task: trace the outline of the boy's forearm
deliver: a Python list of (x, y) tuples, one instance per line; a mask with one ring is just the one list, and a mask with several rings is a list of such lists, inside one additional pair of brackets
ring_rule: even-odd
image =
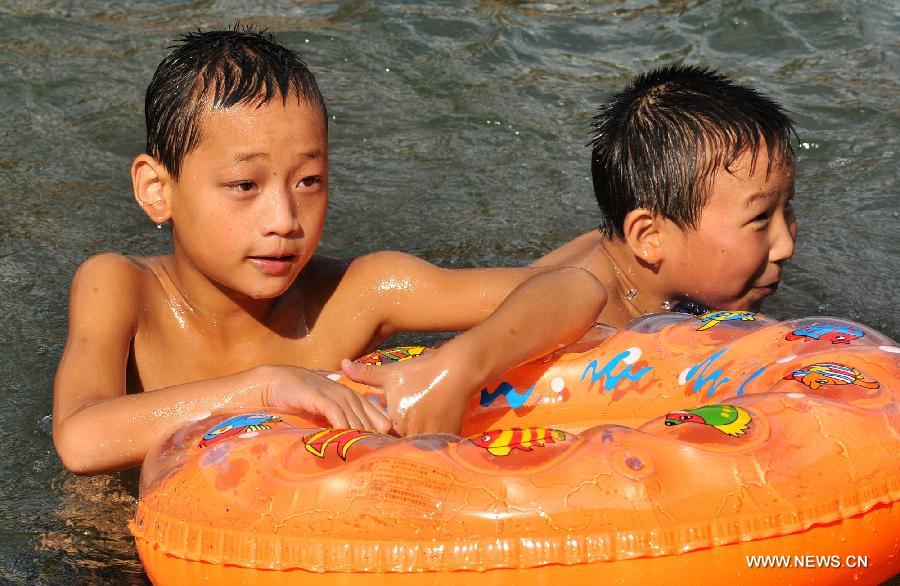
[(607, 297), (605, 289), (589, 272), (575, 268), (565, 268), (536, 274), (515, 289), (488, 319), (442, 346), (440, 351), (465, 361), (471, 370), (476, 385), (481, 385), (499, 376), (505, 371), (545, 355), (574, 342), (589, 329), (605, 305)]
[(265, 378), (251, 375), (259, 368), (222, 378), (195, 382), (168, 388), (122, 396), (87, 405), (54, 426), (54, 441), (59, 455), (67, 469), (78, 474), (96, 474), (140, 465), (149, 449), (187, 423), (223, 409), (258, 408), (264, 404)]

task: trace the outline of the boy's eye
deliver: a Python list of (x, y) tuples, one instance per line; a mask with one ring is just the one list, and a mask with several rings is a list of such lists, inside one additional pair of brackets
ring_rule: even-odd
[(306, 187), (312, 187), (321, 183), (321, 178), (317, 176), (310, 176), (302, 178), (299, 182), (299, 185)]
[(257, 185), (252, 181), (238, 181), (240, 182), (231, 183), (227, 185), (228, 188), (234, 190), (244, 192), (248, 192), (253, 190)]
[(763, 222), (767, 221), (769, 216), (767, 211), (756, 216), (752, 219), (752, 222)]

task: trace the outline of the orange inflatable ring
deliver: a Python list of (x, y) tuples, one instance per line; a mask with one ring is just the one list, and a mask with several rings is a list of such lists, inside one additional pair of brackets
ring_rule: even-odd
[[(698, 317), (666, 313), (636, 320), (620, 331), (598, 325), (582, 342), (542, 362), (522, 366), (475, 396), (461, 436), (426, 435), (401, 439), (353, 430), (321, 429), (321, 422), (281, 413), (219, 414), (185, 427), (148, 456), (142, 472), (141, 497), (131, 528), (149, 578), (158, 584), (506, 584), (661, 583), (699, 581), (705, 584), (872, 584), (888, 579), (900, 571), (900, 420), (897, 397), (900, 348), (888, 338), (863, 326), (830, 317), (778, 322), (747, 312), (714, 312)], [(372, 362), (395, 359), (422, 349), (383, 351), (363, 359)]]

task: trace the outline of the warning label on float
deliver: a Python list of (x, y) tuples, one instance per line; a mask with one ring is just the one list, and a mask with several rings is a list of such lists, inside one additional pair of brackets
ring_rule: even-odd
[(445, 500), (451, 488), (453, 480), (452, 475), (447, 471), (443, 471), (418, 462), (396, 459), (387, 459), (364, 463), (353, 477), (348, 492), (348, 498), (369, 498), (385, 503), (391, 503), (423, 510), (431, 510), (437, 512), (441, 509), (440, 503)]

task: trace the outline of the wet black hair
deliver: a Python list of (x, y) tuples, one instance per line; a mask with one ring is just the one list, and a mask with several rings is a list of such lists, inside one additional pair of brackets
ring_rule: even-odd
[(254, 30), (254, 26), (235, 24), (231, 29), (189, 33), (183, 36), (159, 65), (147, 89), (145, 101), (145, 112), (147, 132), (146, 152), (162, 163), (173, 177), (177, 179), (185, 156), (199, 145), (202, 117), (213, 108), (228, 108), (238, 104), (262, 106), (279, 97), (285, 102), (291, 95), (321, 108), (327, 129), (327, 112), (324, 100), (314, 77), (299, 54), (281, 45), (265, 30)]
[(736, 84), (715, 70), (689, 65), (668, 65), (637, 76), (621, 91), (600, 108), (593, 120), (591, 168), (594, 190), (602, 215), (600, 231), (608, 237), (624, 238), (623, 226), (626, 215), (634, 209), (645, 208), (685, 229), (697, 227), (702, 207), (706, 203), (715, 172), (722, 166), (727, 170), (743, 152), (748, 151), (755, 156), (763, 146), (769, 153), (767, 174), (773, 164), (792, 163), (795, 155), (790, 141), (796, 136), (792, 121), (781, 106), (753, 89)]

